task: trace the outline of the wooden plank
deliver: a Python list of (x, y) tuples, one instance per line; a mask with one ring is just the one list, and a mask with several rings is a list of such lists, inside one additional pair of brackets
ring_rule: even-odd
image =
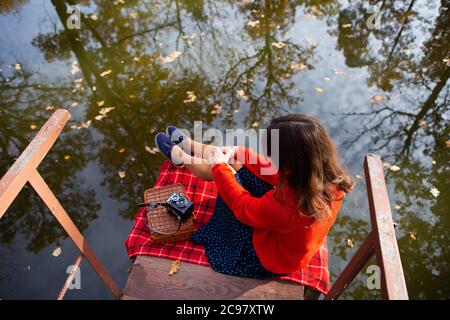
[(268, 299), (303, 300), (304, 287), (295, 283), (278, 280), (262, 280), (243, 278), (218, 273), (208, 267), (182, 262), (181, 267), (175, 275), (169, 276), (168, 271), (173, 260), (148, 256), (137, 256), (123, 292), (123, 299), (149, 299), (194, 300), (247, 299), (251, 300)]
[(40, 130), (31, 142), (20, 156), (10, 168), (0, 181), (0, 220), (4, 214), (23, 187), (27, 181), (29, 177), (39, 165), (55, 142), (67, 121), (70, 119), (71, 115), (66, 109), (57, 109)]
[(83, 255), (88, 261), (99, 276), (118, 300), (121, 296), (121, 291), (114, 281), (100, 262), (92, 249), (88, 244), (65, 210), (41, 176), (35, 169), (29, 178), (29, 182), (47, 206), (78, 248)]
[(325, 300), (332, 300), (337, 299), (348, 286), (357, 275), (367, 263), (374, 254), (373, 240), (373, 236), (371, 232), (369, 235), (338, 277), (337, 279), (325, 297)]
[(393, 223), (388, 194), (384, 176), (382, 163), (379, 156), (370, 154), (365, 157), (364, 165), (369, 203), (371, 222), (374, 238), (374, 245), (377, 262), (381, 270), (381, 286), (383, 298), (397, 300), (408, 299), (407, 290)]

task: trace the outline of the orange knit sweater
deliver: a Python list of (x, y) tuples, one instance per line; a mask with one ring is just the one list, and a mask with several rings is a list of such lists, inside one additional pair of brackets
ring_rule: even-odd
[[(287, 186), (280, 186), (275, 198), (275, 190), (270, 190), (261, 198), (252, 197), (237, 181), (230, 166), (224, 163), (220, 163), (213, 166), (213, 175), (220, 195), (239, 221), (254, 228), (252, 241), (258, 258), (266, 269), (274, 273), (285, 274), (298, 270), (307, 265), (325, 240), (341, 206), (344, 192), (339, 190), (335, 192), (337, 200), (331, 202), (331, 217), (317, 220), (301, 215), (297, 211), (297, 199), (293, 189)], [(250, 171), (261, 179), (276, 187), (279, 183), (279, 177), (278, 173), (270, 175), (261, 175), (261, 168), (272, 166), (270, 162), (262, 161), (262, 157), (249, 149), (239, 148), (236, 156)]]

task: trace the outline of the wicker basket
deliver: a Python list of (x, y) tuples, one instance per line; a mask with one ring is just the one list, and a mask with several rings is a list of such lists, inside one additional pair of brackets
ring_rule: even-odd
[[(163, 206), (159, 206), (150, 212), (147, 212), (147, 220), (150, 227), (157, 230), (168, 233), (174, 232), (178, 226), (178, 220), (172, 213), (168, 212), (167, 208)], [(192, 215), (183, 221), (178, 231), (170, 235), (162, 235), (150, 230), (151, 237), (155, 243), (162, 244), (189, 239), (193, 233), (194, 229), (194, 214), (190, 214)], [(144, 192), (144, 202), (157, 202), (166, 201), (175, 191), (187, 198), (184, 188), (182, 184), (175, 184), (173, 185), (149, 189)]]

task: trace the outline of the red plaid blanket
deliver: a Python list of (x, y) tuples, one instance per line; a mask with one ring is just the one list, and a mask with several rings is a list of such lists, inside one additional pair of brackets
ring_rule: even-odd
[[(190, 241), (181, 241), (174, 243), (163, 245), (156, 244), (151, 240), (149, 231), (145, 224), (146, 216), (144, 207), (138, 211), (131, 231), (125, 242), (129, 257), (132, 258), (138, 255), (146, 255), (162, 257), (172, 259), (178, 259), (184, 262), (193, 263), (206, 266), (210, 266), (204, 253), (204, 247), (196, 244)], [(154, 187), (160, 187), (180, 183), (184, 185), (186, 192), (189, 197), (195, 204), (194, 208), (196, 217), (195, 222), (195, 230), (207, 222), (214, 212), (215, 203), (217, 195), (217, 191), (214, 182), (207, 182), (196, 177), (185, 168), (175, 168), (169, 161), (165, 161), (161, 166), (160, 173)], [(280, 278), (304, 285), (313, 287), (323, 293), (328, 293), (330, 286), (328, 263), (328, 251), (325, 243), (313, 258), (308, 266), (287, 276)]]

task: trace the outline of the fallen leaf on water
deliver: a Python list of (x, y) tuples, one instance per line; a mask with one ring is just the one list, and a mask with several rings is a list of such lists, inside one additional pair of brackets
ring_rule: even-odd
[(370, 103), (376, 104), (382, 102), (386, 97), (382, 95), (375, 95), (373, 96), (372, 96), (370, 100), (372, 102)]
[(347, 239), (347, 245), (352, 248), (354, 247), (354, 245), (351, 239)]
[(61, 247), (57, 247), (53, 250), (52, 254), (53, 256), (57, 257), (62, 253), (62, 249)]
[(414, 232), (409, 232), (409, 234), (411, 238), (411, 239), (416, 240), (416, 233)]
[(64, 160), (69, 160), (70, 159), (70, 155), (65, 155), (64, 158)]
[(103, 77), (112, 73), (112, 70), (110, 69), (108, 70), (107, 70), (101, 73), (100, 76)]
[(161, 56), (157, 59), (163, 63), (169, 63), (173, 61), (179, 57), (182, 53), (178, 51), (174, 51), (172, 52), (166, 56)]
[(325, 82), (326, 81), (330, 81), (331, 79), (328, 77), (324, 77)]
[(342, 27), (344, 28), (348, 28), (352, 26), (352, 24), (343, 24)]
[(401, 206), (397, 205), (396, 205), (393, 207), (397, 210), (400, 210), (401, 208)]
[(255, 27), (260, 24), (260, 21), (258, 20), (254, 20), (256, 21), (250, 21), (246, 24), (250, 27)]
[(285, 43), (281, 42), (273, 42), (272, 45), (273, 46), (279, 49), (283, 48), (285, 45)]
[(71, 128), (72, 129), (76, 129), (79, 127), (76, 125), (71, 125), (70, 129)]
[(191, 103), (195, 101), (197, 97), (196, 96), (194, 92), (192, 91), (188, 91), (186, 93), (187, 95), (187, 99), (183, 100), (184, 103)]
[(252, 125), (252, 127), (258, 127), (259, 126), (259, 122), (255, 121)]
[(302, 63), (298, 63), (296, 64), (292, 64), (290, 67), (291, 69), (295, 71), (299, 70), (303, 70), (307, 68), (308, 67), (304, 64)]
[(176, 260), (171, 263), (170, 268), (168, 274), (168, 275), (172, 276), (174, 274), (179, 270), (181, 265), (181, 261), (180, 260)]
[(102, 101), (97, 101), (97, 105), (100, 107), (104, 105), (104, 100), (100, 100)]
[(77, 107), (78, 103), (79, 102), (73, 101), (71, 104), (72, 107)]
[(389, 170), (393, 172), (396, 172), (400, 170), (400, 166), (399, 168), (397, 165), (393, 165), (389, 167)]
[(130, 16), (132, 19), (137, 19), (138, 15), (138, 13), (136, 12), (132, 12), (131, 11)]
[(316, 86), (315, 91), (319, 93), (323, 93), (324, 91), (325, 90), (319, 87), (317, 87)]
[(435, 187), (434, 186), (430, 189), (430, 193), (436, 198), (440, 195), (440, 191)]
[(420, 128), (425, 129), (429, 128), (429, 125), (425, 122), (423, 121), (419, 123)]
[(19, 63), (15, 64), (15, 69), (16, 71), (20, 71), (22, 67), (21, 68), (21, 64), (17, 64)]
[(90, 19), (92, 19), (94, 21), (98, 20), (98, 19), (97, 15), (93, 14), (91, 16), (90, 14)]
[(73, 75), (79, 72), (80, 70), (78, 66), (78, 62), (77, 61), (73, 61), (71, 65), (71, 74)]
[(46, 105), (46, 110), (49, 111), (54, 109), (54, 106), (50, 105), (48, 105), (47, 107)]
[(236, 91), (238, 98), (240, 98), (244, 100), (248, 100), (248, 96), (246, 95), (245, 94), (244, 90), (240, 89)]
[(118, 150), (119, 153), (123, 153), (127, 150), (124, 148), (122, 148)]
[(333, 68), (334, 73), (337, 75), (343, 76), (352, 77), (352, 74), (350, 73), (348, 73), (343, 70), (339, 68)]
[(356, 175), (356, 178), (359, 180), (363, 180), (363, 177), (360, 175)]
[(217, 103), (214, 107), (214, 108), (211, 112), (211, 114), (219, 114), (221, 112), (222, 108), (222, 106), (218, 104)]
[(99, 112), (100, 115), (104, 116), (112, 110), (116, 108), (114, 107), (104, 107), (106, 108), (102, 108)]
[(87, 122), (83, 122), (79, 128), (79, 129), (82, 128), (86, 129), (89, 128), (90, 124), (91, 124), (92, 120), (88, 120)]
[(118, 173), (119, 177), (123, 179), (124, 177), (125, 179), (126, 173), (125, 171), (124, 171), (119, 171)]
[(29, 126), (31, 127), (30, 128), (33, 130), (34, 130), (38, 127), (37, 126), (33, 124)]
[(75, 81), (74, 82), (78, 84), (80, 84), (83, 80), (83, 78), (78, 78), (73, 80)]

